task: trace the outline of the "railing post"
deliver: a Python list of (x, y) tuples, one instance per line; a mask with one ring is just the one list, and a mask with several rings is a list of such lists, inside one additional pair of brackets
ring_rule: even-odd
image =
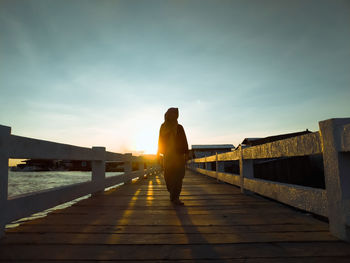
[(8, 171), (9, 149), (9, 144), (11, 133), (11, 127), (4, 126), (0, 125), (0, 239), (4, 234), (6, 221), (5, 223), (6, 209), (6, 208), (8, 196)]
[(150, 165), (151, 167), (150, 161), (145, 162), (146, 164), (146, 169), (145, 173), (146, 179), (151, 173)]
[(216, 178), (218, 182), (218, 176), (219, 169), (218, 165), (219, 167), (218, 162), (218, 153), (216, 152), (215, 166), (216, 170)]
[(205, 170), (209, 170), (208, 169), (207, 157), (205, 155), (205, 165), (204, 166)]
[(95, 193), (103, 192), (104, 191), (105, 173), (105, 147), (92, 147), (92, 149), (95, 160), (92, 161), (92, 181), (94, 185), (95, 191)]
[[(124, 170), (124, 174), (127, 178), (129, 176), (132, 171), (132, 154), (130, 153), (125, 153), (127, 154), (123, 154), (125, 155)], [(123, 182), (126, 184), (131, 182), (132, 181), (131, 179), (127, 179)]]
[(150, 168), (149, 174), (153, 176), (157, 174), (158, 174), (156, 166), (156, 164), (152, 164), (151, 163)]
[(144, 162), (142, 157), (139, 157), (139, 163), (138, 168), (140, 175), (139, 179), (143, 179), (145, 174), (144, 171)]
[(322, 144), (325, 181), (328, 203), (328, 213), (330, 232), (334, 235), (343, 240), (350, 241), (350, 152), (342, 152), (342, 145), (348, 143), (345, 137), (345, 126), (348, 127), (350, 123), (350, 118), (344, 119), (330, 119), (319, 122), (320, 132)]
[(244, 178), (254, 178), (253, 161), (254, 160), (244, 159), (243, 149), (241, 144), (240, 146), (240, 157), (239, 161), (240, 175), (240, 181), (241, 193), (243, 193), (245, 192), (244, 187)]

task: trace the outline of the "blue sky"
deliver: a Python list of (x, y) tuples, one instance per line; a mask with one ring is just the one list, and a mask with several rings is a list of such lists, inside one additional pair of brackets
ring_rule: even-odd
[(170, 107), (179, 107), (180, 113), (179, 121), (184, 127), (190, 144), (225, 143), (239, 144), (245, 137), (260, 137), (308, 129), (318, 130), (318, 121), (335, 117), (349, 117), (350, 79), (350, 2), (335, 0), (289, 1), (285, 0), (215, 1), (110, 1), (68, 0), (54, 1), (33, 1), (0, 0), (0, 124), (10, 126), (14, 134), (89, 147), (99, 145), (106, 146), (108, 150), (119, 152), (138, 151), (155, 152), (158, 133), (165, 111)]

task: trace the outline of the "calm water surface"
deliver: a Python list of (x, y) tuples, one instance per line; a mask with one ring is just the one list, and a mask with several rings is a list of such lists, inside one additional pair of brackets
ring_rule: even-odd
[[(19, 195), (26, 194), (42, 190), (49, 189), (61, 186), (84, 182), (91, 180), (91, 172), (69, 171), (56, 171), (34, 172), (17, 172), (9, 171), (9, 184), (8, 188), (9, 194), (9, 198)], [(106, 177), (122, 174), (118, 172), (107, 172)]]
[[(53, 188), (61, 186), (84, 182), (91, 180), (91, 172), (69, 171), (56, 171), (34, 172), (19, 172), (9, 171), (9, 176), (8, 191), (9, 199), (20, 195), (27, 194), (34, 192)], [(24, 218), (7, 225), (6, 224), (6, 228), (10, 228), (18, 226), (20, 223), (45, 216), (50, 212), (57, 209), (61, 209), (70, 206), (75, 203), (83, 199), (90, 197), (89, 195), (79, 198), (67, 203), (60, 205), (39, 213), (34, 214), (27, 218)], [(106, 172), (106, 177), (108, 177), (123, 174), (118, 172)]]

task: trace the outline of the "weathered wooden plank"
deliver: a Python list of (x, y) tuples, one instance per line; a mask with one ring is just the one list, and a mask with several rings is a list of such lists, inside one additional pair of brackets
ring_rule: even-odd
[[(288, 263), (327, 263), (331, 262), (344, 263), (348, 263), (349, 261), (347, 257), (338, 256), (336, 257), (320, 257), (314, 256), (312, 257), (274, 257), (262, 258), (258, 257), (254, 258), (236, 258), (218, 259), (220, 260), (214, 259), (208, 259), (210, 260), (202, 259), (172, 260), (165, 259), (163, 260), (158, 260), (155, 262), (178, 263), (224, 263), (222, 262), (229, 263), (227, 262), (236, 263), (281, 263), (279, 262)], [(54, 263), (80, 263), (87, 262), (84, 260), (76, 260), (72, 261), (68, 260), (55, 260)], [(140, 260), (140, 262), (145, 263), (154, 263), (154, 260)], [(109, 263), (112, 261), (106, 260), (98, 260), (99, 263)], [(125, 261), (123, 260), (118, 260), (118, 263), (130, 263), (129, 259)], [(47, 261), (39, 261), (42, 263), (46, 262), (51, 263), (53, 262), (50, 260)], [(25, 260), (21, 260), (21, 262), (34, 262), (30, 260), (29, 261)]]
[[(239, 194), (234, 195), (232, 194), (208, 194), (204, 195), (187, 193), (188, 194), (181, 194), (181, 198), (184, 200), (231, 200), (235, 201), (244, 200), (248, 200), (260, 202), (264, 199), (260, 200), (256, 198), (247, 196), (246, 197)], [(140, 200), (153, 200), (155, 201), (162, 200), (160, 201), (169, 200), (169, 194), (167, 193), (163, 195), (161, 195), (155, 196), (153, 193), (151, 194), (144, 193), (142, 196), (140, 193), (136, 196)], [(123, 196), (118, 196), (118, 201), (130, 201), (134, 195), (121, 195)], [(266, 200), (263, 201), (266, 202)], [(76, 205), (79, 206), (79, 204)]]
[(216, 173), (216, 171), (212, 171), (199, 168), (194, 169), (198, 172), (206, 175), (221, 181), (223, 182), (230, 183), (228, 184), (239, 186), (240, 184), (240, 178), (238, 174), (233, 174), (220, 172)]
[(10, 139), (9, 148), (8, 150), (10, 158), (27, 158), (29, 157), (35, 159), (58, 159), (81, 160), (96, 160), (97, 158), (93, 152), (91, 148), (80, 147), (71, 145), (30, 138), (15, 135), (11, 135)]
[[(290, 138), (260, 145), (246, 148), (243, 149), (243, 159), (259, 159), (272, 158), (287, 157), (302, 156), (322, 153), (322, 149), (320, 141), (320, 137), (319, 132), (312, 133)], [(225, 153), (218, 154), (218, 161), (224, 161), (239, 160), (241, 154), (239, 148), (234, 151)], [(208, 162), (212, 162), (216, 161), (216, 155), (206, 157), (194, 159), (193, 162), (197, 163)]]
[[(117, 214), (113, 216), (105, 217), (107, 216), (94, 216), (92, 212), (91, 215), (63, 215), (61, 216), (57, 215), (48, 217), (49, 223), (58, 225), (63, 224), (81, 225), (98, 224), (106, 225), (113, 223), (119, 225), (195, 225), (247, 225), (270, 224), (276, 224), (280, 223), (282, 218), (284, 223), (289, 224), (310, 224), (314, 222), (313, 218), (290, 215), (282, 217), (275, 216), (265, 217), (253, 217), (250, 215), (230, 214), (217, 216), (215, 215), (187, 215), (183, 216), (163, 215), (149, 215), (148, 217), (140, 218), (139, 215), (127, 211), (123, 214)], [(46, 219), (42, 218), (37, 220), (36, 222), (45, 223)]]
[(328, 206), (326, 192), (324, 189), (317, 189), (309, 187), (300, 186), (268, 181), (260, 179), (252, 179), (244, 178), (244, 188), (267, 197), (277, 200), (281, 202), (303, 210), (311, 212), (328, 218)]
[[(240, 154), (239, 150), (236, 150), (234, 151), (223, 153), (218, 154), (218, 161), (224, 161), (239, 160), (240, 156)], [(212, 155), (205, 158), (199, 158), (192, 160), (196, 163), (209, 162), (215, 162), (216, 160), (216, 155)]]
[[(257, 212), (266, 210), (275, 211), (279, 206), (261, 202), (257, 203), (247, 202), (243, 202), (236, 205), (235, 204), (221, 205), (208, 205), (186, 206), (188, 213), (192, 213), (192, 211), (208, 211), (211, 213), (210, 211), (213, 210), (231, 211), (234, 213), (239, 210), (243, 211)], [(132, 207), (127, 203), (124, 205), (107, 205), (107, 204), (98, 209), (97, 210), (95, 205), (85, 205), (73, 207), (71, 210), (66, 210), (68, 211), (64, 213), (69, 213), (69, 211), (82, 211), (89, 212), (85, 209), (91, 208), (89, 209), (94, 209), (97, 213), (105, 211), (105, 212), (112, 211), (122, 211), (126, 209), (131, 210), (139, 210), (139, 211), (143, 210), (147, 211), (152, 210), (150, 211), (167, 210), (174, 211), (174, 207), (170, 204), (162, 206), (157, 205), (157, 208), (153, 208), (152, 206), (145, 206), (141, 203), (137, 204), (134, 203)], [(179, 210), (177, 210), (181, 213), (186, 213)], [(59, 213), (58, 211), (53, 213)], [(186, 203), (188, 201), (184, 200)]]
[(322, 149), (320, 139), (320, 135), (318, 131), (313, 133), (307, 134), (299, 136), (264, 144), (246, 148), (243, 149), (243, 158), (246, 159), (272, 158), (287, 157), (302, 156), (309, 155), (318, 154), (322, 153)]
[[(258, 207), (250, 209), (242, 208), (238, 208), (230, 206), (227, 209), (225, 205), (222, 209), (217, 209), (215, 212), (216, 215), (233, 214), (251, 214), (252, 212), (256, 212), (263, 216), (272, 216), (281, 215), (285, 216), (295, 214), (295, 211), (287, 209), (279, 211), (274, 207), (261, 208), (257, 206)], [(166, 214), (174, 216), (178, 214), (186, 215), (208, 215), (214, 212), (205, 208), (199, 209), (193, 209), (184, 211), (180, 210), (175, 211), (169, 208), (170, 209), (133, 209), (135, 210), (127, 209), (131, 212), (136, 216), (162, 215)], [(71, 216), (78, 215), (85, 215), (89, 214), (85, 207), (78, 207), (74, 210), (68, 209), (70, 210), (55, 211), (50, 214), (52, 215), (57, 214)], [(104, 207), (100, 209), (95, 209), (94, 215), (103, 216), (112, 216), (117, 213), (123, 213), (125, 210), (119, 210), (111, 209), (107, 207)]]
[[(147, 206), (153, 206), (151, 205), (160, 206), (167, 206), (171, 205), (170, 200), (156, 200), (156, 201), (145, 199), (137, 199), (137, 197), (134, 198), (136, 199), (126, 202), (120, 201), (116, 199), (116, 200), (105, 201), (101, 206), (110, 205), (121, 205), (126, 204), (130, 206), (138, 205)], [(197, 200), (189, 199), (191, 200), (186, 200), (186, 205), (189, 206), (203, 206), (217, 205), (219, 206), (230, 205), (234, 202), (231, 200), (224, 199), (212, 200), (213, 199), (207, 200)], [(249, 200), (241, 200), (242, 203), (253, 203), (253, 201)], [(256, 203), (260, 202), (263, 203), (263, 201), (256, 201)]]
[(312, 241), (333, 241), (338, 240), (328, 232), (287, 232), (283, 233), (269, 232), (262, 232), (258, 233), (252, 232), (244, 233), (187, 233), (159, 234), (150, 233), (152, 234), (143, 233), (142, 235), (138, 234), (116, 234), (112, 233), (106, 234), (96, 233), (92, 234), (86, 233), (34, 233), (30, 234), (12, 233), (7, 235), (4, 239), (2, 245), (15, 244), (52, 244), (56, 245), (79, 244), (105, 245), (122, 244), (126, 245), (139, 244), (178, 244), (219, 244), (242, 243), (280, 242), (293, 242), (297, 241), (301, 242)]
[[(185, 195), (191, 192), (191, 195), (197, 195), (202, 194), (200, 195), (211, 194), (237, 194), (237, 190), (236, 189), (232, 189), (224, 188), (223, 189), (217, 188), (195, 188), (189, 189), (185, 187), (184, 186), (183, 193)], [(152, 190), (155, 194), (168, 194), (168, 192), (164, 189), (160, 190), (156, 189), (128, 189), (126, 190), (118, 191), (118, 194), (125, 195), (135, 194), (137, 190), (139, 195), (146, 194), (150, 194), (148, 193)], [(235, 187), (230, 186), (233, 188)]]
[(240, 152), (237, 150), (234, 151), (225, 153), (218, 154), (218, 161), (224, 161), (239, 160), (240, 156)]
[(230, 244), (220, 244), (214, 245), (210, 244), (198, 245), (97, 245), (92, 247), (92, 245), (35, 245), (31, 244), (23, 245), (8, 245), (0, 246), (0, 260), (24, 260), (28, 259), (37, 260), (141, 260), (182, 260), (186, 259), (190, 260), (197, 259), (230, 259), (253, 258), (276, 258), (327, 256), (346, 257), (350, 257), (350, 245), (343, 242), (312, 242), (290, 243), (276, 242), (278, 243)]
[[(149, 225), (129, 225), (125, 226), (115, 225), (96, 225), (82, 226), (78, 227), (70, 224), (64, 225), (30, 224), (22, 224), (20, 233), (106, 233), (117, 233), (140, 234), (146, 233), (149, 234), (158, 234), (201, 233), (214, 233), (218, 234), (223, 233), (245, 233), (249, 232), (262, 233), (277, 232), (281, 233), (292, 232), (328, 232), (328, 224), (324, 223), (318, 224), (299, 224), (255, 225), (217, 226), (198, 226), (190, 225), (185, 228), (183, 226), (163, 225), (147, 226)], [(14, 233), (19, 232), (17, 228), (12, 229), (8, 229), (6, 233)]]

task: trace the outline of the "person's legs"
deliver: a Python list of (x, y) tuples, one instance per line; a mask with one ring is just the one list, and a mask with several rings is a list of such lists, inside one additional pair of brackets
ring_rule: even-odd
[(170, 193), (171, 186), (170, 188), (171, 185), (169, 176), (166, 172), (165, 170), (164, 172), (164, 178), (166, 183), (167, 189)]
[(180, 194), (182, 189), (182, 177), (177, 176), (177, 177), (174, 178), (172, 190), (173, 191), (173, 195), (175, 199), (179, 199)]
[(164, 173), (164, 176), (166, 183), (168, 191), (170, 194), (170, 200), (178, 204), (180, 203), (179, 198), (181, 192), (182, 186), (182, 178), (181, 176), (177, 176), (173, 174), (170, 174)]
[(174, 198), (173, 195), (174, 189), (173, 191), (174, 182), (172, 174), (165, 170), (164, 173), (164, 178), (166, 183), (167, 189), (170, 194), (170, 199), (172, 202)]
[(171, 196), (173, 197), (172, 202), (179, 205), (183, 205), (183, 202), (180, 201), (179, 198), (182, 188), (182, 180), (183, 180), (182, 176), (177, 176), (176, 178), (175, 176), (172, 187), (172, 191)]
[(182, 155), (174, 154), (172, 155), (166, 155), (164, 159), (164, 177), (166, 182), (167, 188), (170, 194), (170, 200), (175, 204), (184, 204), (179, 200), (179, 196), (181, 192), (182, 186), (182, 181), (184, 177), (185, 171), (185, 166), (184, 159)]

